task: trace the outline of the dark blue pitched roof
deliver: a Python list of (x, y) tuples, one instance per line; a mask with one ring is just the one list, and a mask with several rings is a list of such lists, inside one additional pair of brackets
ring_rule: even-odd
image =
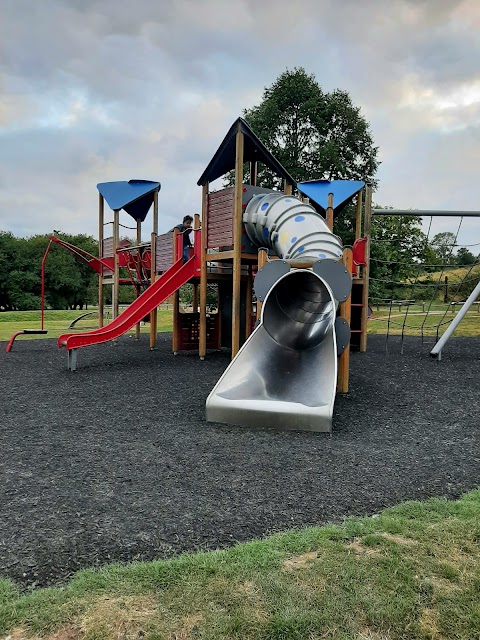
[(144, 180), (131, 180), (127, 181), (109, 182), (97, 184), (97, 188), (106, 201), (109, 207), (113, 210), (118, 210), (123, 209), (136, 220), (139, 219), (143, 222), (153, 202), (154, 193), (159, 191), (161, 187), (159, 182)]
[(244, 162), (259, 162), (273, 170), (276, 174), (295, 186), (295, 181), (292, 177), (276, 158), (272, 155), (256, 135), (244, 119), (238, 118), (232, 125), (213, 157), (196, 184), (202, 186), (208, 182), (212, 182), (235, 168), (236, 144), (236, 138), (237, 128), (240, 123), (240, 128), (244, 135)]

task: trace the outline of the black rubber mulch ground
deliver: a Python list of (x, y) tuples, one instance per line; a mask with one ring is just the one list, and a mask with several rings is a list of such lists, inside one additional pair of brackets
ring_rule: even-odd
[(390, 343), (393, 352), (386, 356), (383, 337), (370, 338), (368, 354), (351, 354), (351, 393), (336, 400), (334, 435), (253, 430), (204, 423), (204, 401), (229, 360), (225, 353), (214, 353), (203, 363), (194, 355), (171, 356), (169, 335), (161, 335), (157, 352), (149, 352), (146, 335), (139, 342), (127, 337), (116, 346), (104, 345), (79, 351), (79, 372), (66, 371), (66, 356), (51, 340), (17, 342), (9, 355), (0, 350), (1, 393), (0, 462), (0, 573), (30, 586), (60, 582), (80, 568), (118, 561), (164, 557), (184, 550), (213, 549), (285, 529), (340, 520), (348, 514), (369, 514), (404, 500), (438, 496), (454, 497), (480, 484), (480, 340), (459, 338), (449, 343), (441, 364), (428, 357), (429, 347), (410, 339), (403, 357), (393, 339)]

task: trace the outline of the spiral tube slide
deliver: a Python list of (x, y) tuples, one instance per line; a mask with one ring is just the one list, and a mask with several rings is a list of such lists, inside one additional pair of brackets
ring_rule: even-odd
[[(273, 249), (280, 259), (269, 263), (259, 271), (255, 280), (255, 292), (259, 300), (264, 300), (260, 323), (221, 377), (207, 399), (206, 412), (208, 421), (255, 427), (331, 432), (337, 377), (337, 356), (349, 341), (349, 328), (344, 320), (336, 317), (338, 302), (347, 299), (351, 289), (351, 276), (339, 260), (343, 251), (341, 240), (332, 233), (314, 208), (291, 196), (274, 193), (254, 196), (245, 209), (243, 220), (250, 240), (255, 244)], [(291, 261), (314, 263), (313, 268), (290, 269)]]
[(250, 239), (256, 246), (267, 247), (273, 250), (280, 259), (300, 261), (315, 261), (321, 259), (332, 259), (337, 260), (342, 257), (343, 249), (342, 241), (330, 231), (324, 220), (311, 205), (304, 203), (292, 196), (279, 193), (255, 195), (248, 204), (243, 215), (243, 219), (246, 231)]
[(310, 269), (296, 269), (285, 272), (270, 289), (263, 304), (260, 324), (245, 343), (211, 392), (206, 403), (207, 421), (254, 427), (331, 432), (337, 375), (337, 340), (335, 319), (337, 304), (334, 293), (325, 279)]

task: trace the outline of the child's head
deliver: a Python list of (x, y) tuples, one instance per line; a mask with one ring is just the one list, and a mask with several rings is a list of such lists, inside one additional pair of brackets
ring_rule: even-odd
[(183, 225), (188, 228), (189, 228), (192, 226), (193, 220), (192, 216), (188, 215), (186, 215), (183, 220)]

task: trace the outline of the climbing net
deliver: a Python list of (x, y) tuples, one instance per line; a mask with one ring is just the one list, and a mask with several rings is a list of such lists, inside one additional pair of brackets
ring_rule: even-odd
[[(477, 231), (480, 225), (480, 213), (472, 212), (431, 212), (374, 210), (371, 233), (369, 294), (370, 318), (375, 322), (375, 332), (386, 336), (386, 351), (390, 336), (400, 336), (402, 354), (406, 335), (421, 336), (422, 342), (432, 338), (437, 341), (453, 320), (480, 281), (480, 242), (469, 241), (476, 227)], [(463, 322), (467, 334), (480, 336), (480, 298), (470, 308)], [(447, 223), (450, 230), (445, 232)]]

